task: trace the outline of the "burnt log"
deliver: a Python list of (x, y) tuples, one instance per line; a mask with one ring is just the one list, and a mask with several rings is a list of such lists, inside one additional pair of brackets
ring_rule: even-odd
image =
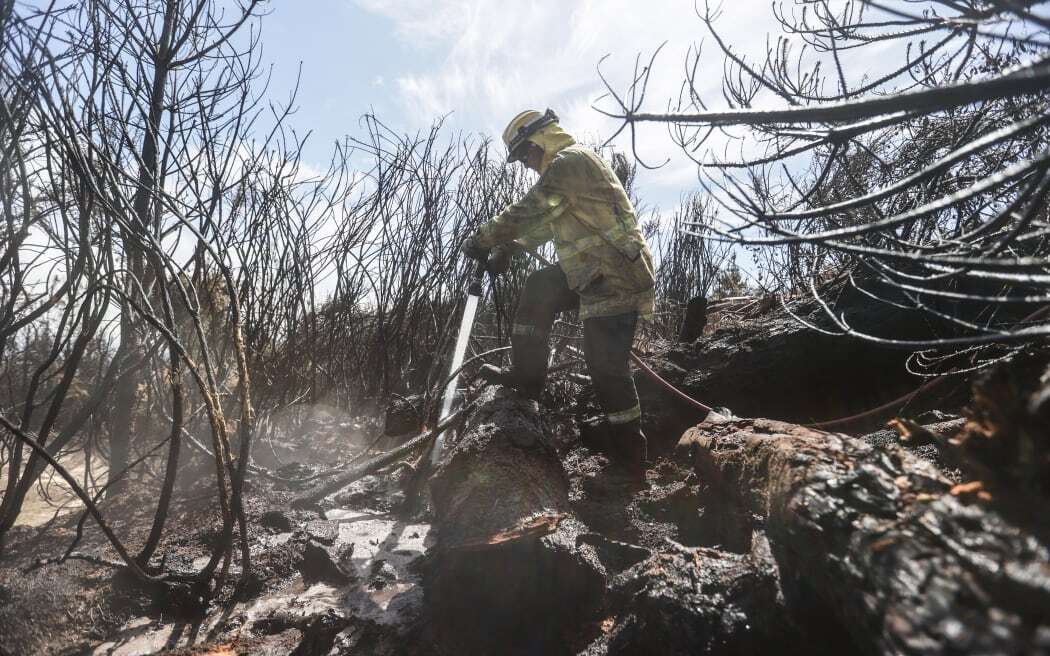
[(1023, 513), (1046, 517), (1045, 504), (1050, 498), (1050, 354), (1045, 349), (1040, 353), (1027, 353), (1016, 356), (1009, 361), (982, 373), (974, 383), (973, 401), (967, 411), (967, 419), (961, 430), (951, 440), (941, 441), (946, 459), (963, 470), (989, 494), (1002, 499), (1020, 499), (1023, 503), (1016, 504)]
[(430, 483), (437, 542), (429, 554), (423, 582), (434, 629), (444, 643), (472, 653), (507, 652), (513, 644), (527, 651), (554, 653), (561, 651), (565, 630), (592, 615), (603, 599), (605, 575), (593, 547), (580, 538), (588, 531), (570, 512), (568, 479), (535, 404), (510, 392), (488, 388), (457, 438), (449, 439)]
[(410, 439), (399, 446), (359, 464), (353, 464), (329, 479), (306, 490), (291, 499), (289, 504), (293, 509), (304, 510), (315, 507), (321, 500), (343, 488), (394, 463), (403, 458), (430, 446), (436, 438), (457, 423), (467, 408), (459, 410), (443, 420), (432, 430)]
[(958, 433), (967, 420), (959, 418), (927, 424), (920, 424), (900, 417), (888, 421), (888, 428), (860, 436), (862, 440), (874, 446), (882, 448), (904, 448), (914, 454), (932, 463), (950, 480), (958, 483), (962, 473), (946, 461), (941, 452), (941, 445)]
[(1004, 516), (987, 504), (952, 493), (957, 490), (932, 464), (902, 449), (873, 447), (862, 440), (771, 420), (736, 420), (714, 417), (684, 434), (678, 446), (680, 456), (691, 462), (706, 487), (704, 503), (737, 506), (737, 517), (753, 517), (769, 539), (787, 605), (801, 625), (816, 635), (834, 625), (855, 653), (964, 653), (1011, 654), (1050, 653), (1050, 551), (1044, 536)]

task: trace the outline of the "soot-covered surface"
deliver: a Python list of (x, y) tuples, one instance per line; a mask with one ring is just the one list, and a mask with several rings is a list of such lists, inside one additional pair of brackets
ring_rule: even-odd
[[(1011, 438), (996, 452), (1014, 478), (972, 482), (973, 471), (950, 467), (940, 442), (901, 445), (898, 431), (874, 433), (861, 440), (778, 421), (713, 416), (691, 430), (678, 451), (659, 448), (642, 485), (581, 444), (571, 408), (538, 408), (509, 394), (488, 390), (434, 473), (422, 459), (397, 463), (323, 500), (320, 510), (291, 510), (287, 502), (301, 486), (254, 478), (248, 495), (254, 576), (239, 596), (226, 587), (194, 616), (177, 615), (129, 581), (81, 561), (23, 573), (32, 560), (65, 545), (71, 525), (59, 521), (41, 535), (20, 530), (0, 576), (0, 654), (409, 654), (559, 654), (988, 653), (1050, 653), (1047, 530), (1031, 525), (1031, 515), (1001, 512), (1018, 506), (1014, 493), (1042, 489), (1031, 475), (1046, 464), (1030, 462), (1045, 437), (1037, 376), (988, 379), (984, 405), (965, 420), (966, 456), (988, 452), (1000, 432)], [(215, 537), (215, 517), (188, 497), (185, 511), (176, 512), (164, 550), (170, 562), (195, 563)], [(684, 418), (662, 394), (645, 402), (653, 442), (679, 441), (660, 417)], [(317, 464), (289, 461), (296, 453), (289, 442), (279, 472), (285, 478), (311, 477)], [(949, 418), (912, 429), (913, 435), (950, 437), (962, 420)], [(114, 507), (119, 529), (133, 533), (137, 514)], [(90, 534), (81, 548), (106, 553), (99, 537)], [(790, 386), (769, 384), (753, 391), (772, 395)], [(1026, 400), (1014, 404), (1007, 392), (1022, 388)], [(699, 369), (681, 377), (702, 380)]]

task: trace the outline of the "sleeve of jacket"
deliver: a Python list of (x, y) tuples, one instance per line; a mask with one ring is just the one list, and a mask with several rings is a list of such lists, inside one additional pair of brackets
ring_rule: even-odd
[(489, 248), (497, 245), (517, 240), (530, 247), (535, 247), (549, 240), (553, 237), (550, 227), (551, 222), (560, 216), (567, 209), (568, 199), (563, 190), (562, 179), (564, 166), (560, 164), (561, 158), (555, 160), (544, 174), (522, 199), (507, 208), (495, 218), (481, 227), (477, 234), (478, 245)]
[(553, 239), (553, 233), (548, 222), (530, 233), (518, 237), (515, 241), (527, 250), (535, 250), (547, 242)]

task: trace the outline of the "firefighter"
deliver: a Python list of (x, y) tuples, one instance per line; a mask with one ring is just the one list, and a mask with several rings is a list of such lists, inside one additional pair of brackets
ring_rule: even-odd
[(470, 257), (499, 259), (553, 240), (559, 264), (535, 271), (525, 282), (514, 318), (510, 371), (489, 367), (482, 375), (539, 401), (548, 368), (548, 337), (557, 313), (577, 309), (583, 323), (585, 360), (608, 425), (604, 450), (635, 474), (645, 474), (646, 440), (640, 427), (641, 409), (628, 362), (638, 321), (651, 317), (654, 304), (654, 270), (651, 252), (638, 226), (634, 208), (615, 172), (592, 149), (578, 145), (560, 126), (557, 115), (549, 109), (544, 113), (530, 109), (514, 117), (502, 135), (511, 162), (519, 161), (541, 175), (527, 194), (465, 240), (461, 249)]

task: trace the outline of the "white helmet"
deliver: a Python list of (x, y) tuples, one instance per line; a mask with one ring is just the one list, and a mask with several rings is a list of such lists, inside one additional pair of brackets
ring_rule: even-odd
[(525, 151), (521, 147), (529, 138), (546, 126), (557, 123), (559, 119), (553, 110), (547, 109), (545, 113), (534, 110), (527, 110), (517, 115), (508, 125), (503, 134), (503, 141), (508, 150), (508, 161), (513, 162), (523, 160)]

